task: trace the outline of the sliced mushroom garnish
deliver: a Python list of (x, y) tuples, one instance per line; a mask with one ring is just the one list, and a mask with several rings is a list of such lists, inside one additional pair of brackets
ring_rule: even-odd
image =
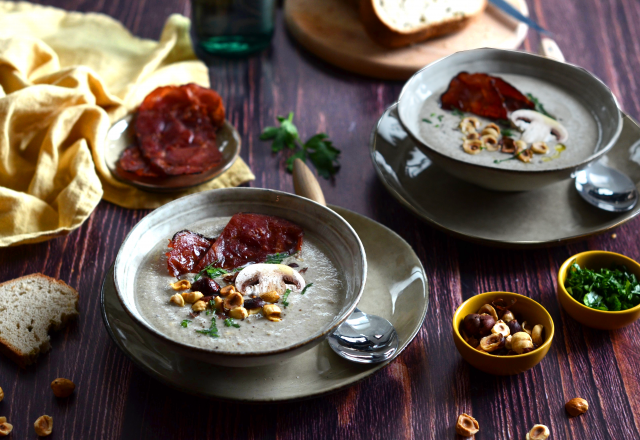
[(305, 286), (305, 281), (297, 271), (286, 265), (276, 264), (255, 264), (248, 266), (239, 273), (236, 279), (236, 289), (245, 295), (253, 294), (258, 295), (271, 291), (275, 291), (282, 295), (289, 289), (293, 292), (300, 292)]
[(536, 142), (545, 142), (554, 138), (559, 142), (565, 142), (568, 138), (568, 133), (564, 126), (559, 122), (538, 112), (531, 110), (521, 109), (510, 114), (510, 119), (517, 127), (523, 131), (522, 140), (529, 144)]

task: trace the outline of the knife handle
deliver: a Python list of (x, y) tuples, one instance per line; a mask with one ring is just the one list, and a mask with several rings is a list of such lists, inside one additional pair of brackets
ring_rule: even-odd
[(548, 37), (542, 37), (541, 39), (539, 51), (541, 55), (561, 62), (565, 62), (565, 58), (557, 43), (552, 39)]
[(310, 199), (325, 206), (326, 204), (323, 193), (318, 181), (315, 176), (304, 162), (299, 159), (295, 159), (293, 170), (293, 178), (294, 190), (297, 195)]

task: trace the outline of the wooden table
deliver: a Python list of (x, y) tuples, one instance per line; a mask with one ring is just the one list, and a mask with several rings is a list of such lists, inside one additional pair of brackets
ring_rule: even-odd
[[(390, 196), (377, 179), (369, 159), (367, 143), (371, 129), (382, 111), (396, 99), (403, 84), (369, 79), (345, 73), (305, 53), (286, 33), (280, 16), (272, 48), (257, 57), (239, 61), (220, 61), (211, 66), (211, 82), (224, 98), (231, 122), (241, 131), (244, 144), (242, 155), (257, 176), (253, 186), (292, 191), (291, 177), (283, 170), (284, 158), (271, 156), (269, 146), (257, 139), (262, 127), (273, 124), (275, 116), (294, 111), (303, 138), (325, 130), (342, 150), (342, 168), (334, 182), (321, 181), (328, 202), (368, 215), (401, 234), (414, 248), (427, 270), (431, 301), (425, 325), (409, 348), (386, 369), (345, 391), (308, 401), (266, 405), (245, 405), (194, 398), (171, 389), (148, 377), (121, 353), (107, 335), (100, 316), (99, 293), (102, 280), (127, 232), (149, 212), (125, 210), (103, 201), (88, 221), (70, 236), (40, 244), (0, 250), (0, 280), (40, 271), (67, 281), (81, 292), (81, 317), (78, 323), (52, 338), (53, 351), (41, 357), (37, 365), (22, 371), (7, 359), (0, 359), (0, 384), (6, 395), (0, 410), (14, 425), (13, 439), (34, 438), (33, 421), (44, 413), (54, 416), (54, 439), (156, 439), (160, 438), (219, 439), (227, 438), (330, 439), (454, 439), (456, 417), (463, 412), (475, 415), (481, 426), (477, 439), (522, 439), (535, 422), (549, 425), (553, 439), (631, 439), (640, 437), (640, 325), (636, 324), (615, 332), (594, 331), (578, 324), (561, 311), (555, 292), (556, 273), (560, 264), (572, 254), (589, 249), (606, 249), (640, 260), (640, 220), (631, 221), (616, 232), (568, 246), (526, 252), (493, 249), (456, 240), (418, 220)], [(594, 72), (610, 86), (627, 113), (640, 118), (640, 3), (634, 0), (529, 1), (532, 16), (554, 33), (568, 60)], [(550, 312), (556, 324), (556, 337), (546, 360), (529, 372), (511, 377), (495, 377), (477, 371), (463, 361), (453, 346), (449, 322), (456, 307), (465, 299), (480, 292), (493, 290), (517, 291), (541, 302)], [(168, 14), (176, 12), (189, 15), (189, 2), (182, 0), (95, 1), (59, 0), (45, 2), (72, 10), (104, 12), (122, 21), (133, 33), (156, 39)], [(57, 402), (49, 388), (50, 381), (59, 376), (71, 378), (79, 385), (75, 397)], [(577, 395), (587, 399), (591, 407), (586, 415), (570, 420), (563, 410), (564, 403)], [(535, 51), (539, 38), (532, 32), (523, 49)]]

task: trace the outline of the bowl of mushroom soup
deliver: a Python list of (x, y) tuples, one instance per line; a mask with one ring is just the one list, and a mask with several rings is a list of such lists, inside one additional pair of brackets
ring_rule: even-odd
[(221, 366), (248, 367), (271, 364), (284, 361), (317, 345), (336, 329), (353, 311), (361, 297), (365, 284), (367, 265), (364, 248), (357, 234), (345, 220), (333, 211), (308, 199), (279, 191), (254, 188), (229, 188), (198, 193), (175, 200), (154, 211), (139, 222), (124, 240), (114, 265), (114, 280), (119, 300), (136, 325), (153, 336), (156, 342), (182, 356)]
[(459, 52), (430, 64), (412, 76), (404, 86), (398, 101), (398, 115), (404, 129), (422, 153), (446, 171), (461, 179), (488, 189), (502, 191), (518, 191), (533, 190), (572, 177), (573, 173), (588, 166), (603, 156), (615, 145), (622, 128), (622, 116), (615, 97), (603, 82), (583, 68), (525, 52), (485, 48)]

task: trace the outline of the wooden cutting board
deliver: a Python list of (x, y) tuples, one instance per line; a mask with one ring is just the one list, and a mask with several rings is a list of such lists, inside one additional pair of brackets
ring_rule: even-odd
[[(529, 27), (512, 19), (491, 5), (487, 7), (486, 11), (460, 32), (403, 48), (389, 49), (380, 46), (369, 38), (360, 22), (357, 9), (351, 1), (343, 0), (286, 0), (284, 7), (287, 26), (294, 38), (308, 50), (328, 62), (350, 71), (375, 78), (400, 80), (409, 78), (412, 74), (429, 63), (458, 51), (483, 47), (515, 49), (522, 43)], [(528, 15), (528, 9), (524, 0), (510, 0), (523, 14)]]

